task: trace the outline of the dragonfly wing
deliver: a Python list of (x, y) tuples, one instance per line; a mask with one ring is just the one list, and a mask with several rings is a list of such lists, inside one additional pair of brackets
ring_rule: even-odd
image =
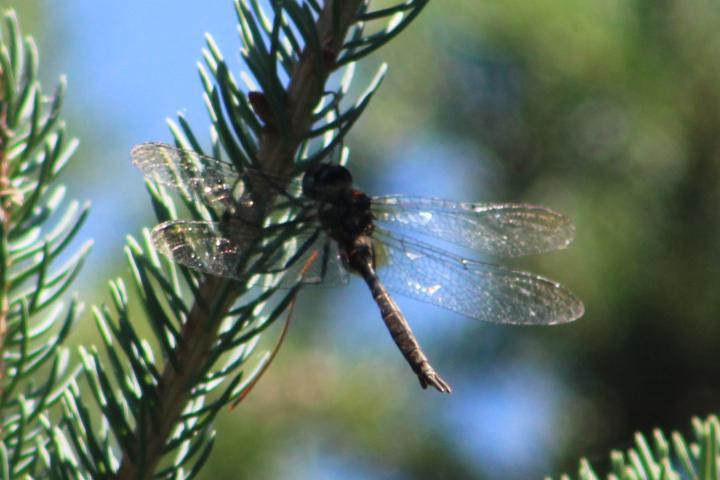
[[(197, 271), (212, 275), (244, 281), (252, 285), (290, 287), (299, 281), (310, 284), (330, 282), (341, 283), (347, 279), (335, 247), (324, 245), (330, 241), (317, 229), (305, 229), (299, 232), (282, 229), (271, 232), (245, 225), (234, 226), (217, 222), (195, 221), (169, 221), (157, 225), (152, 232), (152, 240), (157, 250), (175, 262)], [(256, 272), (251, 279), (247, 271)]]
[(312, 285), (321, 285), (325, 287), (346, 285), (349, 280), (349, 273), (344, 264), (341, 258), (338, 247), (336, 242), (327, 237), (324, 233), (320, 233), (320, 235), (316, 241), (312, 243), (299, 261), (295, 263), (286, 276), (287, 279), (302, 278), (304, 283)]
[(565, 216), (544, 207), (525, 204), (490, 204), (457, 202), (433, 198), (394, 196), (373, 197), (372, 209), (377, 221), (385, 224), (418, 232), (495, 256), (515, 257), (552, 251), (568, 246), (574, 238), (575, 228), (571, 221)]
[(582, 302), (558, 283), (544, 277), (491, 264), (469, 260), (419, 242), (378, 230), (375, 234), (376, 241), (376, 256), (379, 277), (391, 291), (448, 309), (474, 319), (503, 324), (546, 325), (570, 322), (582, 316), (584, 309)]
[(233, 199), (232, 194), (238, 174), (233, 164), (214, 158), (201, 155), (194, 151), (176, 148), (166, 144), (158, 143), (145, 143), (136, 146), (130, 151), (133, 162), (143, 173), (148, 179), (178, 191), (187, 197), (197, 196), (209, 204), (221, 204), (230, 205)]
[(131, 152), (133, 163), (142, 171), (146, 178), (178, 191), (188, 198), (198, 197), (205, 203), (211, 205), (220, 205), (228, 208), (239, 202), (251, 202), (252, 198), (248, 184), (253, 183), (257, 189), (274, 189), (285, 197), (294, 200), (301, 190), (301, 183), (296, 179), (269, 175), (258, 170), (249, 168), (239, 172), (232, 163), (219, 159), (202, 155), (190, 150), (180, 149), (166, 144), (149, 142), (135, 146)]

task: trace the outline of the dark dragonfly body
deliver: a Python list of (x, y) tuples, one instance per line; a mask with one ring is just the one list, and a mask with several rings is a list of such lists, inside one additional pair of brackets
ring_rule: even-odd
[(342, 261), (349, 270), (360, 275), (367, 284), (380, 310), (383, 319), (393, 339), (409, 364), (418, 377), (423, 388), (432, 385), (441, 392), (450, 393), (452, 388), (435, 371), (430, 364), (405, 317), (384, 286), (375, 271), (375, 255), (372, 238), (375, 227), (371, 206), (371, 198), (363, 192), (353, 187), (351, 173), (340, 165), (320, 164), (305, 173), (303, 180), (303, 194), (319, 202), (318, 217), (320, 223), (331, 238), (337, 242)]
[[(394, 231), (398, 229), (423, 234), (496, 257), (517, 257), (565, 248), (574, 238), (574, 226), (564, 215), (536, 205), (464, 203), (425, 197), (369, 196), (354, 187), (350, 172), (340, 165), (318, 164), (307, 170), (300, 181), (289, 179), (273, 179), (251, 168), (238, 173), (235, 164), (162, 144), (148, 142), (132, 149), (133, 161), (149, 180), (175, 189), (194, 204), (205, 204), (220, 220), (173, 220), (156, 225), (151, 235), (157, 249), (179, 264), (208, 274), (240, 280), (247, 285), (280, 286), (284, 285), (345, 283), (350, 272), (363, 277), (393, 338), (423, 387), (432, 386), (442, 392), (451, 392), (450, 386), (434, 371), (406, 320), (388, 291), (436, 305), (474, 319), (505, 324), (550, 325), (574, 321), (585, 312), (581, 301), (557, 283), (545, 277), (455, 255)], [(273, 221), (260, 224), (269, 214)], [(253, 256), (258, 247), (263, 254)]]

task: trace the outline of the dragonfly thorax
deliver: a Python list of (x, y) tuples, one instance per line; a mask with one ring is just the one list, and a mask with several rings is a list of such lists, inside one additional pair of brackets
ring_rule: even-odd
[(308, 169), (304, 175), (302, 185), (304, 195), (309, 198), (317, 200), (326, 200), (336, 196), (341, 192), (345, 191), (352, 188), (353, 179), (349, 170), (342, 166), (333, 164), (316, 164)]
[(303, 179), (303, 195), (317, 202), (317, 213), (319, 222), (330, 237), (336, 241), (340, 249), (346, 256), (358, 249), (358, 245), (364, 243), (358, 239), (371, 236), (374, 228), (370, 197), (361, 191), (353, 188), (352, 183), (352, 176), (348, 170), (342, 166), (330, 164), (320, 164), (307, 171)]

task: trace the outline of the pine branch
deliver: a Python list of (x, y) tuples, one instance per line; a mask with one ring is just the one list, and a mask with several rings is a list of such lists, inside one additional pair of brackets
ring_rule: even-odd
[(22, 37), (15, 13), (9, 10), (4, 16), (0, 39), (0, 350), (2, 354), (0, 365), (0, 409), (3, 419), (0, 428), (0, 471), (3, 478), (27, 476), (45, 477), (55, 459), (63, 455), (62, 449), (50, 436), (49, 410), (57, 404), (66, 385), (76, 375), (68, 370), (68, 351), (61, 346), (78, 316), (80, 305), (73, 299), (66, 308), (61, 299), (79, 271), (90, 248), (89, 241), (64, 265), (58, 266), (56, 260), (75, 238), (87, 216), (88, 207), (64, 201), (65, 188), (54, 183), (79, 143), (65, 138), (65, 127), (59, 116), (66, 82), (63, 78), (52, 97), (45, 97), (38, 79), (38, 53), (32, 37)]
[[(682, 479), (699, 480), (717, 480), (720, 476), (720, 423), (717, 417), (711, 416), (704, 421), (698, 418), (692, 419), (694, 441), (688, 442), (684, 436), (678, 432), (673, 432), (670, 437), (657, 428), (653, 433), (651, 442), (643, 435), (639, 433), (635, 435), (635, 446), (624, 452), (616, 450), (611, 452), (610, 457), (612, 466), (606, 477), (609, 480), (678, 480)], [(582, 459), (576, 478), (580, 480), (598, 480), (603, 477), (598, 475), (587, 460)], [(562, 475), (559, 480), (572, 480), (570, 475)]]
[[(220, 323), (215, 319), (223, 317), (235, 301), (235, 296), (218, 292), (228, 293), (228, 280), (208, 276), (199, 286), (199, 293), (183, 327), (175, 355), (177, 362), (168, 364), (159, 381), (157, 388), (158, 408), (159, 415), (151, 432), (146, 432), (144, 447), (146, 461), (143, 465), (133, 461), (128, 455), (124, 455), (118, 478), (135, 479), (148, 477), (158, 463), (171, 432), (177, 423), (183, 409), (190, 398), (190, 390), (186, 387), (204, 376), (212, 345), (217, 340)], [(286, 116), (289, 124), (286, 129), (265, 128), (261, 136), (257, 158), (264, 171), (279, 177), (290, 173), (298, 146), (313, 122), (312, 112), (322, 96), (324, 85), (330, 71), (324, 63), (319, 49), (307, 46), (304, 50), (294, 72), (287, 91)], [(326, 49), (333, 51), (339, 50), (361, 2), (356, 0), (341, 2), (327, 2), (317, 22), (317, 33)], [(333, 11), (333, 6), (339, 6), (339, 11)], [(271, 199), (260, 200), (269, 204)], [(258, 224), (263, 219), (254, 219)]]
[[(256, 371), (248, 371), (247, 362), (253, 356), (259, 335), (280, 318), (293, 302), (301, 282), (284, 291), (277, 288), (282, 273), (269, 275), (269, 284), (258, 293), (249, 281), (231, 282), (176, 266), (158, 254), (148, 232), (141, 241), (130, 238), (126, 251), (133, 275), (132, 282), (152, 328), (153, 341), (141, 338), (135, 330), (140, 320), (130, 313), (130, 296), (121, 280), (111, 283), (112, 307), (95, 308), (95, 317), (105, 348), (105, 359), (96, 348), (82, 349), (83, 368), (90, 392), (100, 410), (100, 425), (75, 382), (63, 394), (64, 422), (53, 430), (57, 444), (65, 443), (64, 457), (52, 465), (57, 478), (190, 478), (200, 470), (212, 447), (214, 436), (213, 423), (220, 409), (245, 396), (269, 359), (265, 355)], [(351, 105), (345, 105), (354, 66), (348, 62), (338, 83), (327, 79), (339, 68), (338, 57), (348, 50), (347, 39), (362, 39), (366, 22), (358, 22), (358, 16), (368, 13), (368, 2), (360, 0), (328, 0), (323, 6), (314, 1), (271, 0), (269, 16), (257, 0), (237, 0), (235, 4), (243, 46), (241, 53), (249, 72), (242, 72), (243, 88), (235, 81), (213, 39), (209, 36), (200, 75), (212, 124), (212, 157), (228, 157), (238, 176), (249, 167), (258, 168), (275, 179), (297, 176), (312, 164), (341, 152), (341, 162), (348, 156), (342, 141), (368, 104), (386, 70), (382, 67), (364, 94)], [(242, 215), (244, 220), (262, 226), (293, 217), (294, 207), (277, 198), (277, 190), (251, 181), (245, 185), (253, 194), (253, 207), (238, 204), (227, 210), (183, 191), (180, 200), (193, 219), (218, 220), (228, 215)], [(258, 231), (258, 238), (247, 238), (251, 246), (244, 266), (249, 280), (280, 254), (291, 256), (299, 248), (290, 233), (264, 239)], [(163, 174), (172, 186), (177, 171), (166, 171), (147, 185), (159, 222), (178, 219), (174, 201), (164, 190)], [(202, 155), (202, 147), (183, 116), (170, 126), (179, 146)], [(220, 179), (201, 157), (176, 158), (198, 178)], [(145, 145), (133, 150), (135, 161), (141, 161)], [(417, 1), (409, 11), (418, 11), (425, 2)]]

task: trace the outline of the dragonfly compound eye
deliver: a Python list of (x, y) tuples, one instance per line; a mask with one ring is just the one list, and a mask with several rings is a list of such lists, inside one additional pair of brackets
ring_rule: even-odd
[(331, 191), (335, 189), (341, 189), (350, 187), (353, 181), (352, 176), (349, 171), (343, 166), (331, 164), (318, 164), (311, 167), (306, 172), (303, 178), (303, 193), (312, 198), (316, 198), (320, 193)]

